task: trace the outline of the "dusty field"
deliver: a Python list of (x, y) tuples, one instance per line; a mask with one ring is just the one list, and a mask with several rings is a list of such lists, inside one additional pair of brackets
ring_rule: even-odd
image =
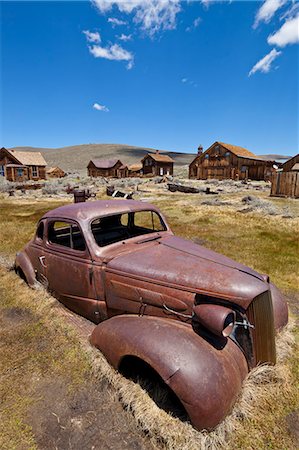
[[(13, 273), (7, 270), (15, 252), (31, 237), (37, 220), (45, 211), (73, 199), (60, 190), (53, 193), (41, 192), (19, 194), (12, 198), (0, 193), (0, 278), (0, 353), (0, 394), (1, 398), (0, 421), (0, 449), (63, 449), (70, 448), (119, 449), (163, 448), (188, 449), (208, 448), (277, 449), (294, 449), (298, 447), (299, 370), (298, 357), (298, 254), (299, 200), (269, 198), (269, 187), (262, 183), (242, 184), (191, 182), (204, 190), (199, 194), (178, 194), (167, 191), (165, 183), (146, 182), (139, 185), (134, 198), (151, 201), (162, 209), (176, 234), (186, 237), (253, 267), (258, 271), (269, 274), (271, 279), (288, 295), (294, 326), (279, 339), (279, 362), (276, 368), (262, 368), (251, 374), (245, 385), (243, 393), (231, 416), (213, 433), (198, 433), (189, 425), (173, 418), (158, 408), (144, 391), (112, 370), (100, 354), (89, 347), (85, 336), (90, 330), (90, 323), (72, 321), (55, 300), (45, 293), (32, 291)], [(95, 188), (98, 198), (105, 197), (105, 184), (98, 184)], [(127, 186), (117, 181), (123, 189), (134, 190), (137, 183)], [(203, 192), (207, 186), (219, 194), (207, 195)]]

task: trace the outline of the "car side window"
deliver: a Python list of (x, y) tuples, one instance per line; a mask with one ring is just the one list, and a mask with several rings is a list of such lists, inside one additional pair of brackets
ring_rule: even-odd
[(48, 230), (48, 239), (50, 243), (59, 245), (73, 249), (73, 250), (84, 251), (86, 247), (84, 238), (79, 228), (76, 224), (60, 221), (54, 221), (49, 223)]
[(141, 211), (139, 212), (135, 212), (134, 215), (134, 228), (138, 233), (142, 232), (147, 233), (155, 231), (165, 231), (165, 227), (157, 213), (156, 213), (152, 211)]

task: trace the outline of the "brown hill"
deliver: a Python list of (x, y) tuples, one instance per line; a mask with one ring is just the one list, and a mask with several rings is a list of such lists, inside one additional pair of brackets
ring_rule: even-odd
[[(70, 172), (77, 171), (81, 172), (86, 171), (87, 164), (91, 159), (112, 158), (120, 159), (124, 163), (130, 165), (138, 162), (149, 152), (154, 152), (154, 149), (118, 144), (85, 144), (81, 145), (71, 146), (59, 148), (46, 148), (24, 147), (14, 147), (15, 150), (37, 152), (41, 152), (47, 162), (48, 166), (58, 166), (65, 170)], [(196, 154), (186, 153), (181, 153), (161, 150), (160, 152), (168, 154), (173, 158), (177, 166), (181, 166), (188, 165), (194, 158)]]

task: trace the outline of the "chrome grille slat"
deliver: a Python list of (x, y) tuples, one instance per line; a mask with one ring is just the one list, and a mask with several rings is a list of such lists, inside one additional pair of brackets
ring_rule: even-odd
[(270, 291), (266, 291), (255, 298), (248, 308), (247, 315), (249, 322), (254, 325), (254, 329), (251, 330), (255, 357), (255, 364), (266, 363), (275, 364), (276, 360), (275, 335), (272, 300)]

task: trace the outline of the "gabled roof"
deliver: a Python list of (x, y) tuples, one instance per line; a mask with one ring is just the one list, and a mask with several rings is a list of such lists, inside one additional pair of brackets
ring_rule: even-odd
[(220, 141), (216, 141), (213, 145), (218, 143), (228, 150), (230, 151), (237, 156), (253, 158), (258, 159), (255, 154), (254, 154), (245, 148), (238, 146), (221, 142)]
[(133, 171), (137, 171), (141, 170), (143, 166), (142, 165), (141, 163), (136, 163), (134, 164), (129, 166), (129, 170)]
[(47, 169), (47, 173), (52, 173), (58, 170), (59, 171), (64, 172), (65, 174), (64, 170), (57, 166), (55, 167), (49, 167), (51, 168)]
[(120, 160), (116, 159), (94, 159), (89, 162), (92, 162), (96, 168), (101, 169), (110, 169), (114, 167)]
[(294, 161), (294, 165), (298, 160), (299, 162), (299, 154), (296, 154), (296, 155), (292, 157), (285, 162), (283, 163), (282, 167), (286, 166), (284, 165), (290, 165), (288, 164), (292, 161)]
[(294, 171), (299, 171), (299, 163), (295, 163), (292, 167), (291, 170)]
[(8, 150), (8, 149), (3, 148), (0, 150), (5, 150), (16, 160), (22, 165), (29, 166), (46, 166), (47, 164), (44, 158), (40, 152), (30, 152), (16, 151), (12, 149)]
[(154, 153), (148, 153), (142, 160), (142, 161), (149, 156), (153, 159), (158, 162), (167, 162), (174, 163), (174, 161), (171, 157), (167, 155), (161, 154), (158, 152)]

